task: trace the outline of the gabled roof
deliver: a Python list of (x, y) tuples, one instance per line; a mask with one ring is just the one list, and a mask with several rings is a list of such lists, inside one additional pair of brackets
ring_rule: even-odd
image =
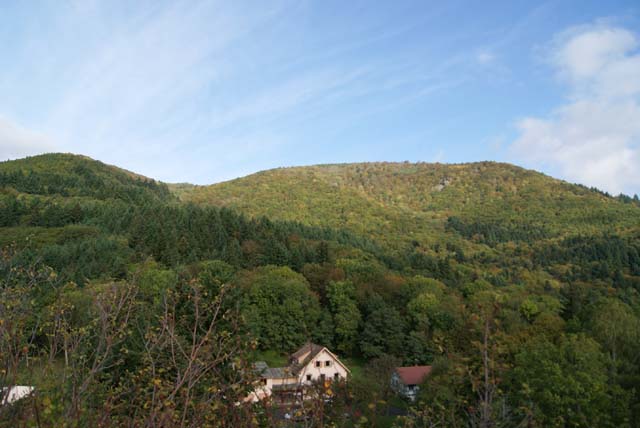
[(349, 373), (351, 373), (351, 370), (343, 363), (341, 361), (336, 355), (327, 348), (322, 348), (324, 349), (328, 352), (327, 353), (331, 355), (339, 365), (340, 365)]
[[(287, 378), (293, 375), (298, 375), (302, 369), (306, 367), (311, 361), (314, 358), (324, 350), (341, 366), (350, 374), (350, 371), (339, 359), (336, 355), (323, 346), (308, 342), (290, 356), (290, 363), (288, 367), (271, 368), (263, 361), (258, 361), (253, 364), (254, 371), (262, 378)], [(298, 362), (303, 357), (302, 361)]]
[(411, 366), (407, 367), (396, 367), (395, 370), (398, 375), (402, 381), (406, 385), (417, 385), (423, 382), (424, 378), (429, 375), (432, 369), (432, 366)]
[[(323, 346), (308, 342), (290, 356), (290, 365), (292, 373), (298, 374), (302, 369), (308, 365), (310, 361), (323, 351), (325, 351), (341, 366), (348, 372), (350, 373), (349, 368), (344, 365), (336, 355), (327, 348)], [(305, 360), (298, 362), (303, 356)]]
[(293, 360), (294, 357), (296, 360), (302, 357), (307, 353), (310, 353), (304, 360), (310, 359), (314, 357), (324, 349), (324, 347), (310, 342), (308, 342), (305, 344), (290, 356)]

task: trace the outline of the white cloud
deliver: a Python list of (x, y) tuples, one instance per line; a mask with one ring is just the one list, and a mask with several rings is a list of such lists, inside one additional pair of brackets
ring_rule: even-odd
[[(503, 75), (499, 45), (472, 49), (445, 36), (414, 43), (413, 32), (423, 28), (426, 17), (398, 26), (390, 25), (386, 17), (336, 22), (316, 4), (286, 0), (269, 1), (269, 7), (250, 7), (247, 3), (198, 0), (186, 2), (162, 2), (143, 0), (118, 6), (101, 0), (49, 2), (47, 8), (25, 9), (21, 32), (5, 39), (11, 50), (0, 57), (0, 96), (5, 114), (20, 118), (23, 127), (40, 130), (56, 143), (57, 150), (81, 153), (161, 180), (208, 182), (233, 175), (233, 171), (249, 171), (290, 162), (307, 163), (349, 156), (370, 156), (368, 146), (388, 141), (393, 131), (394, 149), (380, 152), (393, 154), (410, 150), (424, 126), (433, 132), (428, 120), (411, 120), (464, 85)], [(34, 152), (45, 139), (35, 135), (4, 151), (22, 155)], [(396, 125), (396, 118), (407, 119), (406, 125)], [(6, 35), (0, 30), (0, 46)], [(406, 140), (406, 148), (396, 141)]]
[(624, 59), (630, 51), (637, 47), (638, 42), (634, 34), (625, 29), (618, 28), (597, 27), (593, 28), (579, 28), (568, 31), (555, 38), (556, 50), (553, 55), (553, 60), (560, 70), (576, 81), (587, 79), (597, 78), (602, 71), (613, 63)]
[(478, 63), (482, 65), (486, 65), (491, 63), (495, 60), (495, 56), (491, 51), (484, 49), (480, 49), (482, 50), (477, 51), (475, 55), (475, 58)]
[(24, 128), (16, 124), (12, 121), (4, 117), (0, 116), (0, 161), (32, 155), (53, 150), (53, 147), (44, 135)]
[(517, 125), (520, 135), (511, 147), (514, 152), (536, 166), (542, 165), (557, 169), (566, 179), (598, 187), (613, 193), (638, 191), (640, 187), (640, 57), (638, 36), (625, 29), (599, 25), (572, 29), (558, 36), (553, 43), (550, 58), (560, 77), (567, 83), (570, 97), (567, 103), (557, 108), (546, 118), (527, 117), (519, 121)]

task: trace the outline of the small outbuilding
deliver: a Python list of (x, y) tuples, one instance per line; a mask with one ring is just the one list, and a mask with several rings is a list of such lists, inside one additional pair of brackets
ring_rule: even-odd
[(411, 366), (407, 367), (396, 367), (393, 372), (391, 378), (391, 386), (396, 392), (412, 401), (414, 401), (419, 391), (420, 386), (432, 370), (432, 366)]

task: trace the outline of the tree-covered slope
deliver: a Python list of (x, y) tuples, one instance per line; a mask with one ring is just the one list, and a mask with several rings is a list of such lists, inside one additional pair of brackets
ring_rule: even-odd
[(353, 421), (375, 421), (399, 403), (389, 388), (390, 371), (397, 365), (432, 364), (433, 370), (416, 402), (410, 406), (405, 426), (478, 426), (479, 409), (491, 409), (491, 426), (640, 427), (640, 215), (635, 199), (614, 197), (506, 164), (482, 163), (461, 165), (377, 163), (278, 169), (207, 187), (184, 184), (168, 186), (83, 157), (68, 155), (46, 155), (0, 164), (0, 387), (33, 384), (38, 392), (21, 408), (0, 407), (0, 426), (157, 426), (156, 420), (184, 420), (187, 426), (271, 426), (269, 402), (236, 406), (250, 390), (257, 352), (283, 357), (309, 340), (326, 346), (343, 356), (353, 375), (329, 404), (321, 397), (324, 425), (347, 426)]
[(149, 200), (168, 201), (173, 198), (166, 185), (149, 178), (82, 156), (71, 154), (54, 153), (35, 156), (17, 160), (0, 162), (0, 187), (5, 193), (11, 189), (18, 192), (28, 194), (88, 197), (102, 200), (107, 199), (118, 199), (134, 202), (151, 201)]
[(523, 238), (548, 238), (572, 234), (609, 232), (624, 233), (637, 226), (640, 209), (635, 203), (624, 203), (603, 193), (561, 181), (537, 172), (502, 163), (483, 162), (464, 164), (366, 163), (283, 168), (266, 171), (223, 183), (181, 189), (179, 196), (185, 201), (233, 207), (246, 213), (333, 227), (344, 227), (389, 243), (441, 238), (446, 229), (457, 231), (465, 237), (488, 242), (515, 240)]
[(300, 268), (307, 262), (325, 260), (317, 248), (328, 243), (362, 251), (376, 251), (374, 243), (343, 231), (309, 226), (294, 222), (272, 221), (264, 217), (251, 218), (231, 209), (181, 203), (170, 193), (166, 184), (82, 156), (67, 154), (49, 154), (0, 163), (0, 248), (13, 247), (22, 263), (39, 260), (80, 285), (90, 280), (125, 277), (128, 264), (151, 258), (172, 267), (204, 260), (221, 259), (240, 267), (252, 267), (270, 264), (288, 265)]

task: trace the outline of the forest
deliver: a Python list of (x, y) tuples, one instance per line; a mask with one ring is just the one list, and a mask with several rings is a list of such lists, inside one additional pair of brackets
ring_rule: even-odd
[[(213, 186), (169, 185), (77, 155), (51, 154), (0, 163), (0, 386), (33, 385), (37, 393), (13, 405), (0, 405), (0, 427), (268, 427), (273, 426), (392, 427), (640, 427), (640, 205), (637, 196), (614, 196), (508, 165), (488, 162), (456, 165), (395, 163), (333, 165), (272, 170)], [(251, 364), (260, 359), (278, 363), (308, 340), (330, 348), (353, 369), (351, 380), (334, 388), (332, 401), (313, 403), (308, 420), (285, 421), (266, 403), (249, 404), (242, 400), (257, 382)], [(433, 365), (415, 403), (403, 401), (388, 387), (392, 369), (401, 365)]]

